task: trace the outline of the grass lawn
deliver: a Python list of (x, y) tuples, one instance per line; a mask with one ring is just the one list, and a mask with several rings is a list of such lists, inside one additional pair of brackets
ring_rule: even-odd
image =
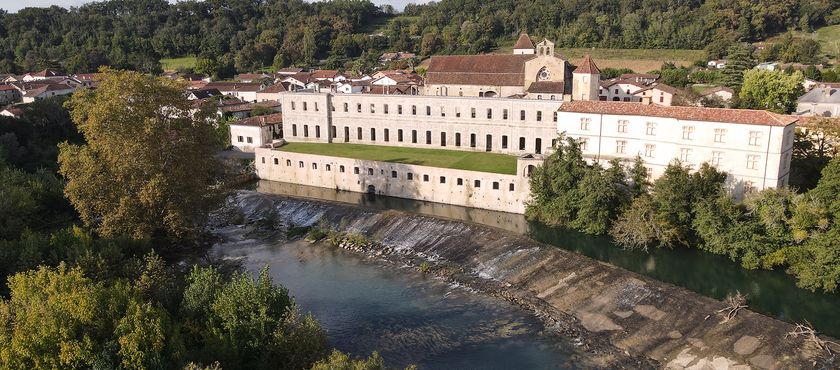
[(164, 71), (174, 71), (180, 68), (192, 68), (196, 65), (197, 58), (189, 56), (187, 57), (161, 59), (160, 62)]
[(515, 175), (516, 171), (516, 156), (494, 153), (433, 149), (412, 148), (340, 143), (288, 143), (278, 149), (284, 151), (367, 160), (371, 160), (445, 168)]

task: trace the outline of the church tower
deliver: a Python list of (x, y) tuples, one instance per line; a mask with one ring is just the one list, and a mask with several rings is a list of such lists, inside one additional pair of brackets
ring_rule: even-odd
[(536, 54), (540, 56), (554, 56), (554, 43), (546, 39), (536, 45)]
[(513, 47), (513, 54), (517, 55), (526, 54), (535, 54), (535, 47), (529, 36), (524, 32), (520, 34), (519, 38)]
[(599, 100), (600, 80), (600, 71), (589, 55), (586, 55), (583, 60), (573, 72), (572, 95), (572, 100), (576, 100), (595, 101)]

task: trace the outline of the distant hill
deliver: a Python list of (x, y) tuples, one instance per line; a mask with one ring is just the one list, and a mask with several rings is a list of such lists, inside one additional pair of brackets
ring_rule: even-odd
[(185, 1), (171, 4), (164, 0), (106, 0), (67, 10), (59, 7), (23, 9), (14, 14), (0, 13), (0, 72), (18, 72), (49, 67), (75, 72), (88, 72), (103, 64), (146, 71), (161, 70), (160, 59), (196, 56), (195, 68), (207, 73), (222, 75), (274, 66), (314, 64), (322, 61), (331, 67), (341, 67), (348, 61), (361, 58), (362, 63), (375, 63), (377, 54), (387, 50), (416, 52), (420, 55), (488, 52), (504, 46), (523, 30), (535, 37), (554, 39), (558, 48), (703, 49), (710, 41), (722, 39), (749, 41), (762, 40), (790, 29), (808, 32), (825, 25), (837, 5), (834, 0), (761, 0), (751, 1), (695, 0), (526, 0), (443, 0), (425, 5), (408, 5), (402, 15), (387, 14), (368, 0), (339, 0), (312, 2), (297, 0), (250, 1), (246, 0)]

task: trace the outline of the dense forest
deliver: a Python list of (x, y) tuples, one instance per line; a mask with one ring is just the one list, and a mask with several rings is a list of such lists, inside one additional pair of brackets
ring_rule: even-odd
[(414, 51), (426, 56), (435, 53), (475, 53), (489, 51), (511, 40), (521, 31), (554, 40), (562, 47), (643, 48), (703, 48), (713, 41), (756, 41), (791, 30), (810, 31), (816, 27), (836, 22), (831, 14), (838, 7), (835, 0), (644, 0), (485, 1), (469, 0), (444, 0), (423, 5), (408, 5), (402, 14), (396, 16), (390, 6), (377, 7), (367, 0), (338, 0), (311, 2), (299, 0), (231, 0), (181, 1), (171, 5), (166, 0), (110, 0), (91, 3), (69, 10), (54, 6), (49, 8), (27, 8), (15, 13), (0, 13), (0, 72), (18, 72), (52, 67), (74, 72), (91, 71), (102, 65), (146, 71), (160, 70), (159, 58), (199, 56), (199, 69), (204, 73), (224, 75), (271, 66), (310, 65), (322, 60), (330, 67), (340, 66), (352, 58), (372, 56), (386, 50)]

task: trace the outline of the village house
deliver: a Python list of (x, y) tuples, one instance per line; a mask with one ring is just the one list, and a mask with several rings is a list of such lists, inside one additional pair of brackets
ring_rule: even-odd
[(16, 103), (22, 101), (22, 95), (20, 91), (16, 87), (9, 85), (0, 85), (0, 105), (8, 105)]
[(604, 101), (640, 102), (641, 102), (641, 97), (635, 95), (636, 92), (646, 88), (647, 86), (641, 83), (632, 80), (610, 79), (612, 80), (601, 81), (599, 96), (599, 100)]
[(37, 72), (33, 72), (27, 73), (22, 76), (21, 81), (26, 82), (40, 81), (45, 80), (59, 78), (59, 79), (67, 77), (63, 73), (48, 69)]
[(833, 84), (822, 84), (815, 87), (797, 99), (797, 105), (796, 114), (810, 116), (835, 117), (840, 116), (840, 86)]
[(47, 83), (49, 84), (41, 84), (37, 87), (25, 90), (22, 96), (22, 103), (31, 103), (35, 101), (51, 97), (65, 95), (73, 93), (76, 89), (75, 87), (64, 84)]
[(208, 88), (210, 89), (204, 88), (206, 89), (194, 90), (189, 90), (187, 93), (187, 100), (200, 100), (220, 97), (224, 95), (216, 88)]
[(240, 74), (235, 77), (236, 80), (240, 82), (244, 82), (248, 83), (253, 82), (259, 82), (264, 79), (272, 79), (273, 76), (263, 73), (246, 73), (244, 74)]
[(632, 93), (634, 96), (639, 98), (642, 103), (650, 104), (651, 103), (666, 106), (671, 106), (674, 96), (678, 94), (679, 90), (671, 86), (659, 83), (655, 83)]
[(727, 60), (711, 60), (707, 62), (707, 67), (710, 68), (717, 69), (721, 69), (725, 68)]
[(216, 89), (225, 95), (235, 97), (243, 101), (252, 102), (257, 102), (257, 93), (265, 87), (262, 83), (258, 82), (244, 83), (246, 82), (212, 82), (206, 84), (201, 88), (206, 89)]
[(571, 95), (571, 72), (568, 62), (555, 54), (553, 43), (545, 39), (536, 46), (524, 32), (515, 45), (511, 54), (461, 55), (431, 57), (426, 75), (425, 95), (496, 97), (525, 96), (532, 82), (556, 82), (550, 86), (552, 91), (545, 91), (545, 85), (540, 90), (547, 94), (553, 94), (558, 97)]
[(253, 152), (254, 149), (270, 143), (274, 140), (282, 138), (282, 113), (275, 113), (273, 114), (265, 115), (246, 118), (229, 123), (231, 139), (231, 144), (235, 151)]
[(718, 99), (722, 102), (727, 103), (731, 101), (734, 94), (734, 90), (730, 88), (723, 86), (719, 86), (706, 90), (701, 94), (701, 99)]
[(658, 80), (660, 76), (656, 74), (647, 74), (632, 73), (628, 74), (622, 74), (617, 78), (620, 80), (625, 80), (632, 81), (646, 85), (650, 85)]
[(20, 107), (11, 106), (0, 111), (0, 116), (11, 117), (16, 118), (20, 118), (23, 113), (23, 109)]
[(390, 62), (402, 60), (415, 58), (417, 56), (413, 53), (403, 52), (390, 52), (388, 53), (383, 53), (379, 59), (380, 63), (384, 65)]
[(237, 104), (233, 103), (229, 104), (220, 105), (217, 110), (220, 117), (227, 117), (237, 119), (242, 119), (251, 116), (253, 111), (260, 108), (269, 110), (277, 113), (281, 112), (281, 102), (274, 100), (267, 100), (265, 101), (257, 102), (253, 103), (245, 102)]
[(258, 92), (257, 93), (257, 101), (260, 102), (270, 100), (279, 100), (279, 94), (284, 92), (291, 91), (291, 84), (288, 82), (278, 82), (273, 84)]

